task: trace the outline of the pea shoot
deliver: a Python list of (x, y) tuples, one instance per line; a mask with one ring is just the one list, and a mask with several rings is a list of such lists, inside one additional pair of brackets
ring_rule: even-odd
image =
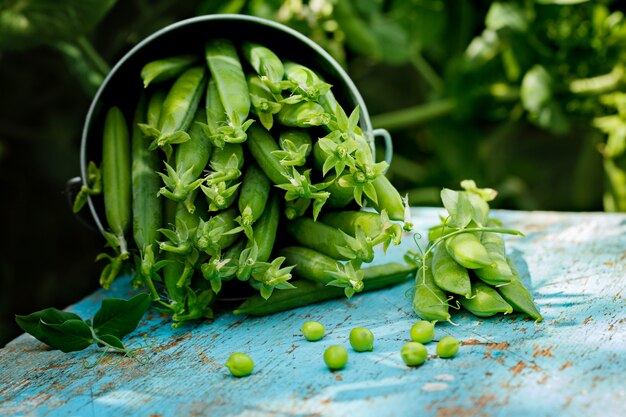
[(460, 342), (452, 336), (444, 336), (437, 344), (436, 351), (437, 355), (441, 358), (449, 358), (454, 357), (457, 353), (459, 349)]
[(402, 347), (401, 352), (401, 357), (405, 364), (409, 366), (417, 366), (422, 365), (425, 361), (427, 357), (427, 351), (424, 345), (418, 342), (408, 342)]
[(225, 364), (225, 365), (229, 370), (232, 375), (236, 377), (243, 377), (247, 376), (251, 374), (254, 368), (254, 362), (248, 355), (244, 353), (236, 352), (231, 355)]
[(343, 346), (339, 345), (334, 345), (327, 348), (324, 353), (323, 357), (327, 367), (331, 370), (339, 370), (343, 369), (346, 365), (348, 361), (348, 352)]
[(317, 341), (323, 338), (325, 330), (324, 326), (320, 323), (315, 321), (311, 321), (304, 323), (301, 331), (303, 335), (307, 341)]
[(432, 322), (424, 320), (420, 320), (413, 325), (410, 331), (410, 336), (412, 341), (417, 342), (424, 344), (432, 341), (434, 337), (434, 325)]
[(349, 338), (351, 346), (356, 352), (373, 351), (374, 335), (368, 328), (358, 327), (351, 330)]

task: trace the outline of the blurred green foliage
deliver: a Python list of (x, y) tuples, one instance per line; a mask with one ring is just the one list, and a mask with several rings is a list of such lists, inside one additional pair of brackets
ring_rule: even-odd
[(437, 205), (441, 187), (456, 187), (463, 178), (500, 190), (499, 207), (517, 209), (626, 211), (626, 95), (624, 91), (626, 52), (626, 21), (617, 1), (549, 0), (490, 1), (486, 0), (198, 0), (183, 2), (168, 0), (0, 0), (0, 185), (3, 190), (3, 234), (0, 252), (0, 345), (16, 335), (12, 315), (50, 306), (63, 307), (97, 287), (98, 266), (92, 262), (102, 243), (101, 237), (88, 231), (73, 218), (63, 195), (65, 181), (79, 172), (78, 157), (82, 125), (90, 100), (110, 67), (141, 39), (172, 22), (202, 14), (235, 13), (255, 15), (281, 22), (300, 31), (329, 51), (348, 71), (366, 101), (374, 126), (390, 129), (394, 140), (394, 159), (388, 175), (414, 205)]

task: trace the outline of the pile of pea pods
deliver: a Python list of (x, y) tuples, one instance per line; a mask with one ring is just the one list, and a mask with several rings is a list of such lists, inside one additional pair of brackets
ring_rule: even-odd
[(433, 321), (451, 321), (450, 308), (464, 309), (478, 317), (489, 317), (500, 313), (505, 314), (520, 312), (539, 322), (542, 317), (512, 260), (507, 255), (503, 235), (522, 235), (521, 231), (503, 228), (499, 221), (489, 217), (489, 202), (497, 196), (495, 190), (478, 188), (473, 180), (461, 181), (462, 192), (443, 188), (441, 197), (448, 216), (442, 217), (442, 223), (429, 229), (429, 245), (423, 253), (408, 255), (421, 266), (416, 275), (413, 309), (423, 319)]
[[(244, 314), (267, 314), (318, 301), (385, 287), (404, 281), (417, 269), (414, 265), (397, 263), (362, 269), (362, 264), (373, 261), (374, 247), (400, 243), (407, 213), (406, 202), (383, 174), (388, 164), (375, 161), (369, 144), (359, 126), (359, 107), (347, 113), (335, 97), (331, 85), (312, 69), (295, 62), (281, 60), (271, 49), (254, 43), (236, 43), (226, 39), (213, 39), (196, 55), (171, 56), (146, 63), (136, 80), (144, 84), (134, 114), (124, 114), (117, 105), (107, 109), (102, 138), (102, 164), (90, 163), (88, 179), (76, 201), (75, 210), (79, 210), (87, 199), (102, 199), (106, 221), (105, 237), (109, 249), (97, 258), (106, 262), (99, 281), (107, 289), (120, 274), (132, 273), (134, 286), (146, 288), (159, 308), (171, 315), (175, 325), (191, 319), (212, 318), (216, 301), (241, 297), (243, 303), (234, 312)], [(361, 210), (366, 204), (373, 210)]]

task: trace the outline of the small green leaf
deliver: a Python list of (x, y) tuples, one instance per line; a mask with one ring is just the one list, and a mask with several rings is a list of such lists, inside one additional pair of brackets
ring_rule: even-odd
[(100, 335), (99, 338), (104, 342), (110, 345), (115, 348), (123, 350), (125, 349), (125, 347), (119, 338), (113, 335), (107, 334), (103, 334), (105, 335)]
[(526, 32), (529, 26), (528, 18), (523, 8), (519, 5), (514, 3), (494, 2), (491, 5), (485, 19), (485, 26), (490, 29), (495, 31), (505, 29), (512, 30), (518, 32)]
[(552, 86), (553, 82), (552, 78), (546, 69), (540, 65), (534, 65), (531, 69), (527, 71), (522, 81), (520, 94), (522, 103), (525, 109), (531, 113), (537, 113), (549, 103), (552, 99)]
[(134, 331), (143, 316), (150, 306), (151, 301), (149, 293), (142, 293), (129, 300), (111, 298), (103, 300), (100, 310), (95, 314), (93, 327), (98, 335), (109, 334), (121, 338)]

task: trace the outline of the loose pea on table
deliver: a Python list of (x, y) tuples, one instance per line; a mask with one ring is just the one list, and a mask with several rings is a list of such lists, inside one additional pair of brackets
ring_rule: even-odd
[[(0, 415), (61, 416), (209, 415), (213, 417), (236, 416), (429, 416), (452, 415), (477, 416), (621, 416), (626, 402), (623, 373), (626, 368), (626, 304), (623, 299), (626, 271), (626, 214), (523, 212), (493, 210), (491, 216), (525, 233), (526, 237), (506, 237), (507, 253), (531, 290), (545, 320), (537, 324), (526, 316), (516, 314), (480, 319), (465, 311), (451, 314), (456, 325), (437, 323), (434, 341), (425, 344), (429, 358), (419, 367), (406, 367), (399, 353), (410, 339), (411, 326), (420, 319), (411, 310), (411, 281), (391, 288), (356, 295), (350, 300), (333, 300), (259, 318), (232, 314), (232, 308), (224, 308), (213, 323), (193, 323), (172, 330), (170, 318), (151, 311), (125, 341), (129, 347), (144, 345), (142, 362), (109, 354), (98, 366), (87, 370), (82, 363), (97, 356), (96, 346), (69, 354), (51, 350), (28, 334), (19, 337), (0, 350)], [(67, 308), (83, 317), (91, 317), (105, 297), (128, 298), (134, 293), (126, 277), (114, 282), (109, 291), (100, 290)], [(224, 364), (235, 351), (247, 354), (255, 362), (252, 375), (242, 378), (232, 377)], [(376, 341), (372, 352), (355, 352), (350, 348), (349, 333), (355, 326), (371, 329)], [(438, 223), (442, 209), (421, 208), (412, 210), (415, 229), (425, 237), (428, 228)], [(333, 344), (346, 347), (350, 359), (343, 370), (331, 371), (324, 364), (323, 352)], [(462, 343), (456, 356), (447, 360), (435, 357), (436, 342), (449, 334)], [(401, 261), (405, 251), (415, 247), (408, 235), (400, 246), (391, 246), (386, 255), (377, 252), (374, 263)], [(307, 342), (300, 330), (306, 321), (319, 321), (325, 325), (325, 337), (317, 342)]]

